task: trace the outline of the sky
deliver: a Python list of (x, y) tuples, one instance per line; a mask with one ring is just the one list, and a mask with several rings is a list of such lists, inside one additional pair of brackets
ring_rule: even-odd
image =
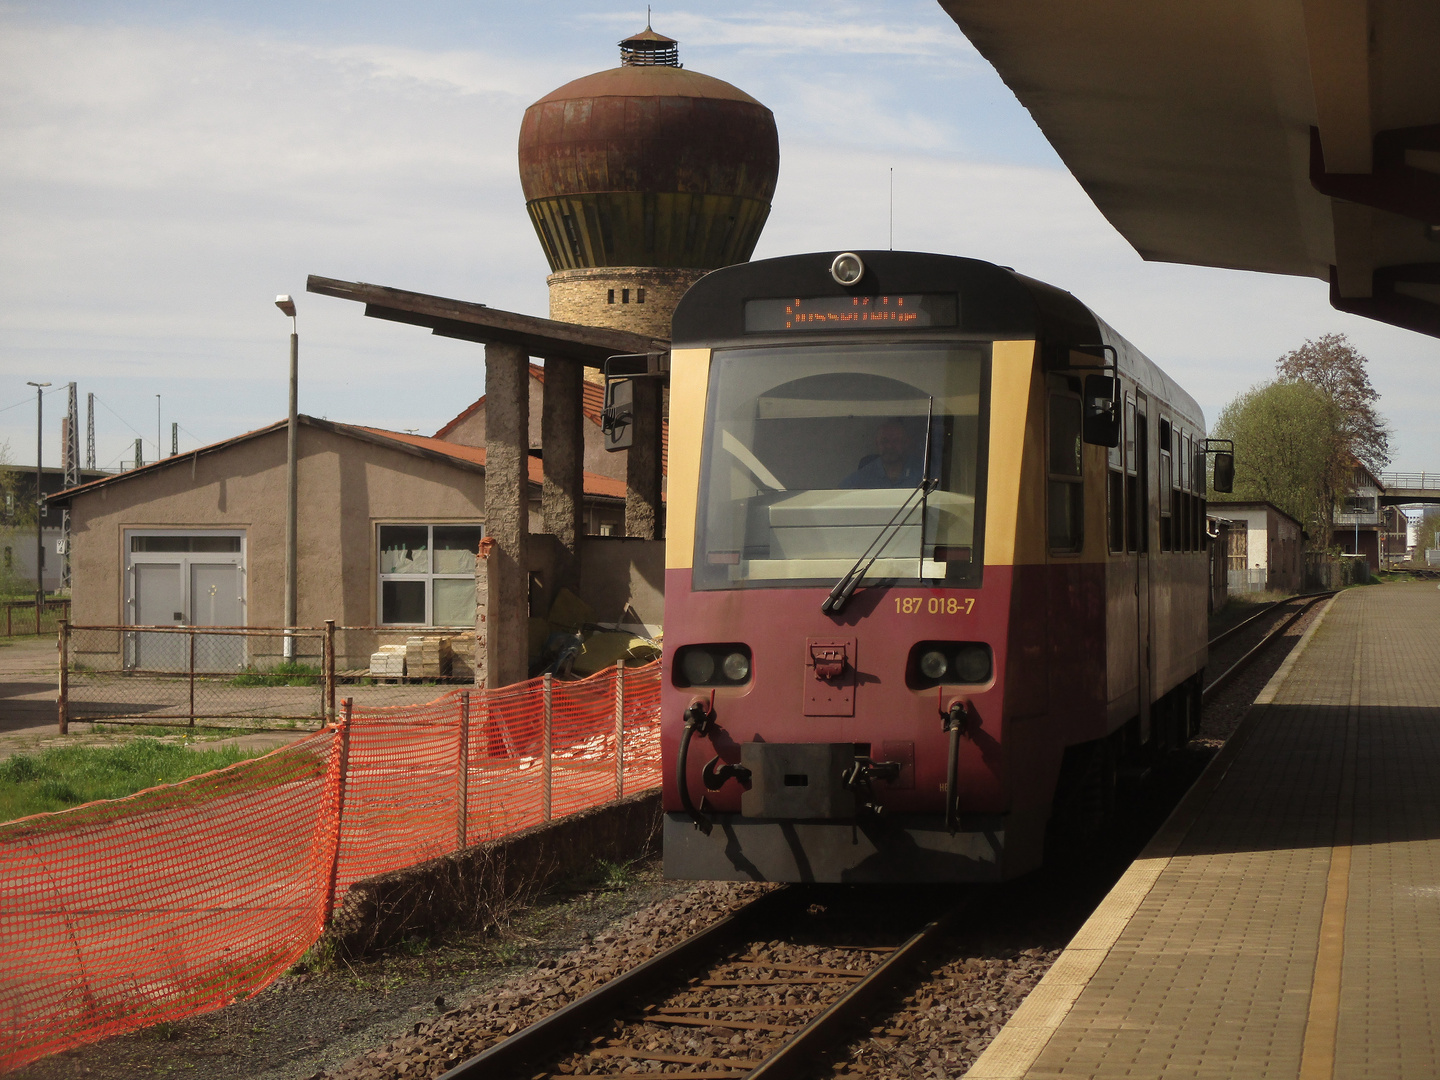
[[(304, 293), (307, 273), (381, 284), (546, 315), (546, 264), (523, 207), (515, 145), (524, 108), (559, 84), (618, 63), (617, 40), (644, 26), (645, 8), (577, 0), (418, 0), (404, 5), (358, 0), (173, 0), (0, 2), (0, 439), (12, 464), (35, 463), (35, 381), (53, 383), (44, 400), (44, 463), (58, 465), (67, 382), (79, 384), (82, 433), (88, 392), (96, 396), (97, 465), (112, 468), (132, 459), (137, 436), (149, 461), (177, 423), (182, 451), (284, 418), (290, 322), (272, 305), (276, 293), (294, 294), (300, 312), (300, 411), (342, 421), (431, 434), (483, 392), (482, 348), (363, 316), (360, 304)], [(1279, 355), (1327, 332), (1345, 332), (1364, 354), (1394, 433), (1393, 469), (1440, 471), (1440, 341), (1332, 310), (1322, 281), (1144, 262), (1089, 202), (1023, 108), (933, 0), (675, 3), (654, 8), (654, 29), (679, 39), (683, 64), (735, 84), (774, 110), (781, 144), (780, 183), (755, 257), (890, 245), (889, 171), (894, 170), (894, 246), (986, 258), (1070, 290), (1189, 389), (1211, 421), (1235, 394), (1272, 376)]]

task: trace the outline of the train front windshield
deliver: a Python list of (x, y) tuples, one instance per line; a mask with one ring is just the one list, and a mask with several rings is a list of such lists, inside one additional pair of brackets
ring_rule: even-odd
[(895, 345), (817, 345), (717, 350), (711, 364), (693, 580), (697, 589), (832, 585), (860, 559), (874, 558), (864, 580), (959, 586), (979, 584), (980, 563), (976, 527), (980, 511), (982, 390), (987, 348), (972, 343), (920, 342)]

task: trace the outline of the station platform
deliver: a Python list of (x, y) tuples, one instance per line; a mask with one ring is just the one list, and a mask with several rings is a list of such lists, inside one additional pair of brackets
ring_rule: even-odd
[(1282, 1078), (1286, 1079), (1440, 1077), (1440, 589), (1427, 582), (1351, 589), (1333, 598), (1261, 694), (1240, 728), (967, 1075), (968, 1080), (1179, 1077)]

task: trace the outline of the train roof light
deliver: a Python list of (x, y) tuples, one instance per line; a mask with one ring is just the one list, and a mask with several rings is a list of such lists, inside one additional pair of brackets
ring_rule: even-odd
[(850, 252), (845, 252), (836, 256), (832, 262), (830, 269), (831, 276), (839, 284), (843, 286), (852, 286), (858, 283), (864, 275), (865, 267), (863, 261), (857, 254)]

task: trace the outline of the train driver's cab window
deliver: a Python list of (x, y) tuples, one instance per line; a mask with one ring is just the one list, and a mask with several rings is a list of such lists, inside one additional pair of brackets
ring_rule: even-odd
[(1079, 396), (1071, 393), (1052, 391), (1049, 396), (1048, 416), (1049, 438), (1047, 492), (1048, 541), (1053, 552), (1079, 552), (1083, 544), (1083, 518), (1084, 500), (1082, 458), (1082, 404)]
[(711, 365), (693, 576), (695, 589), (832, 585), (863, 557), (875, 556), (864, 581), (903, 581), (955, 585), (978, 584), (982, 562), (979, 552), (982, 404), (987, 345), (938, 342), (895, 345), (813, 345), (717, 351)]

